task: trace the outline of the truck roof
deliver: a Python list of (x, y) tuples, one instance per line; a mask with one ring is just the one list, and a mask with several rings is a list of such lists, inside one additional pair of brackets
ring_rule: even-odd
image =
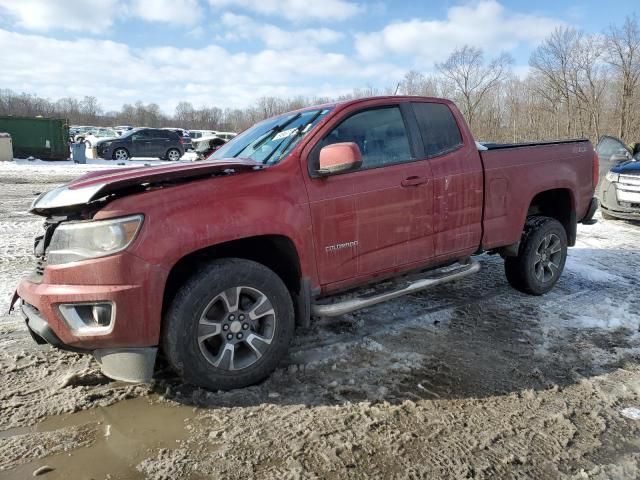
[(412, 100), (431, 101), (442, 103), (453, 104), (453, 101), (443, 98), (436, 97), (418, 96), (394, 95), (386, 95), (382, 96), (371, 96), (326, 103), (322, 104), (313, 105), (294, 110), (291, 112), (296, 112), (319, 109), (320, 108), (334, 108), (338, 107), (342, 108), (361, 103), (366, 103), (374, 101), (386, 100), (391, 101), (408, 101)]

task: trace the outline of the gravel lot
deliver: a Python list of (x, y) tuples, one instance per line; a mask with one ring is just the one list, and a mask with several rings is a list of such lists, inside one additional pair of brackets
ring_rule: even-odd
[(41, 477), (49, 479), (360, 478), (507, 478), (634, 479), (640, 477), (640, 420), (629, 418), (640, 405), (640, 300), (638, 286), (640, 224), (602, 221), (591, 227), (580, 226), (578, 246), (571, 250), (564, 276), (552, 293), (532, 298), (510, 289), (504, 277), (500, 257), (481, 256), (483, 268), (477, 276), (331, 320), (317, 320), (310, 329), (298, 331), (289, 357), (269, 380), (258, 386), (231, 392), (208, 392), (182, 384), (160, 365), (154, 385), (130, 385), (105, 379), (91, 358), (35, 345), (18, 314), (6, 315), (8, 300), (21, 275), (32, 267), (32, 240), (41, 227), (41, 219), (26, 213), (34, 195), (102, 165), (10, 163), (0, 166), (0, 478), (25, 479), (43, 465), (54, 469)]

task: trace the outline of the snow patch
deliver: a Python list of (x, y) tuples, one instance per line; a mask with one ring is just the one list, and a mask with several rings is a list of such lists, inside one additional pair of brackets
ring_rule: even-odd
[(634, 420), (640, 420), (640, 409), (631, 407), (627, 407), (629, 408), (625, 408), (620, 411), (621, 415), (627, 418)]
[(582, 277), (587, 280), (594, 282), (608, 283), (610, 282), (614, 283), (623, 282), (627, 283), (625, 279), (617, 275), (605, 271), (598, 267), (586, 263), (584, 257), (570, 255), (567, 259), (565, 267), (569, 272)]
[(640, 330), (640, 316), (636, 313), (631, 313), (632, 306), (626, 302), (613, 301), (610, 297), (606, 297), (600, 304), (592, 306), (588, 311), (581, 313), (572, 319), (573, 326), (577, 327), (610, 330), (616, 330), (621, 328), (625, 328), (634, 331)]

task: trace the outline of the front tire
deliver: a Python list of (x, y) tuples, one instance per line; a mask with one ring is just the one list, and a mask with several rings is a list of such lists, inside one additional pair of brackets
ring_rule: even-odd
[(286, 353), (295, 328), (294, 311), (290, 293), (278, 275), (259, 263), (242, 259), (221, 259), (212, 262), (192, 276), (180, 289), (165, 315), (162, 339), (164, 352), (171, 366), (182, 378), (191, 383), (212, 390), (226, 390), (239, 388), (254, 384), (266, 378), (272, 373)]
[(541, 295), (551, 290), (560, 277), (565, 265), (567, 254), (567, 237), (563, 225), (553, 218), (541, 216), (534, 216), (527, 219), (519, 248), (518, 256), (505, 258), (505, 271), (507, 279), (512, 287), (522, 292), (534, 295)]
[(129, 159), (129, 155), (128, 151), (124, 148), (116, 148), (114, 151), (112, 156), (113, 160), (124, 161)]

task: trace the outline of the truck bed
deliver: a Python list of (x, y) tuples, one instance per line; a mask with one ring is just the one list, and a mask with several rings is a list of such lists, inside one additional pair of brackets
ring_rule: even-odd
[(512, 244), (519, 241), (530, 204), (539, 192), (558, 189), (558, 198), (567, 198), (575, 218), (570, 220), (581, 219), (587, 211), (593, 192), (592, 178), (593, 158), (593, 149), (588, 140), (568, 140), (547, 142), (511, 144), (482, 143), (486, 150), (479, 151), (484, 169), (484, 186), (485, 206), (483, 222), (483, 249), (488, 250)]
[(513, 148), (527, 147), (531, 147), (547, 145), (554, 145), (571, 143), (575, 143), (586, 142), (586, 139), (571, 139), (567, 140), (561, 140), (541, 142), (506, 143), (479, 142), (482, 146), (486, 147), (486, 150), (493, 150)]

